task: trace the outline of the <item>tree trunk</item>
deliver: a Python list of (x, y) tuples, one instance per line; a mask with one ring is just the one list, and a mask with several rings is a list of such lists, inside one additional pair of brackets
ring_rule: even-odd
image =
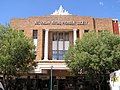
[(3, 74), (3, 85), (5, 89), (6, 90), (7, 90), (6, 87), (6, 82), (5, 77), (6, 79), (6, 74)]

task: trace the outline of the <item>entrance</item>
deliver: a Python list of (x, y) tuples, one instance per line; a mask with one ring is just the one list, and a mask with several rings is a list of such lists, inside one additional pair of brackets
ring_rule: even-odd
[(58, 80), (58, 76), (57, 78), (54, 78), (53, 81), (53, 90), (75, 90), (75, 83), (74, 85), (75, 82), (72, 78), (72, 77), (67, 78), (69, 77), (60, 77)]
[(59, 80), (58, 81), (58, 90), (68, 90), (64, 88), (67, 86), (65, 84), (65, 80), (63, 79)]
[[(57, 77), (53, 76), (52, 83), (52, 88), (53, 86), (52, 90), (76, 90), (75, 87), (75, 83), (76, 81), (72, 78), (74, 77)], [(45, 80), (41, 80), (39, 83), (38, 88), (40, 88), (40, 90), (50, 90), (51, 80), (49, 79)], [(41, 87), (39, 87), (40, 85), (41, 83)]]

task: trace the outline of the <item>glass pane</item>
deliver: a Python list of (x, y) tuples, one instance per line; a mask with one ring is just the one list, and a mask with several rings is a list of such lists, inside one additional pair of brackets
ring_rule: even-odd
[(67, 49), (68, 51), (69, 45), (69, 41), (65, 41), (65, 47), (64, 45), (66, 51)]
[(53, 50), (53, 54), (57, 54), (57, 50)]
[(59, 45), (58, 46), (58, 50), (63, 50), (63, 41), (58, 41)]
[(57, 41), (57, 33), (53, 33), (53, 41)]
[(63, 60), (63, 55), (59, 55), (58, 60)]
[(65, 41), (69, 41), (69, 33), (67, 31), (65, 34)]
[(63, 49), (62, 51), (61, 49), (59, 52), (60, 55), (63, 55), (64, 53)]
[(34, 42), (35, 47), (37, 47), (37, 39), (33, 39), (33, 44)]
[(52, 46), (52, 50), (57, 50), (57, 41), (53, 41)]
[(58, 41), (63, 41), (63, 33), (59, 33), (59, 37)]
[(33, 39), (37, 39), (38, 35), (38, 30), (33, 30)]
[(57, 60), (58, 58), (57, 54), (53, 54), (52, 60), (53, 58), (53, 60)]

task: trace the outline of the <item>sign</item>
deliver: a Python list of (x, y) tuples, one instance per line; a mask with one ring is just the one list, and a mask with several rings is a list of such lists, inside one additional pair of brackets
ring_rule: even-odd
[(38, 21), (34, 23), (36, 24), (34, 25), (87, 25), (88, 23), (89, 22), (81, 21)]
[(114, 72), (110, 74), (110, 84), (111, 90), (120, 90), (120, 70), (116, 71), (114, 71)]

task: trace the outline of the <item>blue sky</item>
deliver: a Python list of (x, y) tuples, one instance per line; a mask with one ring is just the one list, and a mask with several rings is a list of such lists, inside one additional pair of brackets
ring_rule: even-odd
[(73, 14), (74, 15), (86, 16), (90, 16), (98, 18), (98, 17), (109, 18), (116, 18), (120, 20), (120, 0), (0, 0), (0, 22), (1, 24), (5, 24), (9, 23), (10, 19), (15, 18), (26, 18), (32, 16), (42, 16), (49, 15), (55, 11), (55, 10), (59, 8), (59, 7), (61, 4), (64, 8), (65, 9), (69, 11), (69, 13)]

